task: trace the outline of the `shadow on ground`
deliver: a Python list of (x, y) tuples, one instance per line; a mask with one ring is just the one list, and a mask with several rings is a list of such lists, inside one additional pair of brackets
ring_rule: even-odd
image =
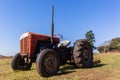
[(94, 68), (106, 66), (108, 64), (94, 64), (93, 67)]
[[(77, 71), (74, 69), (87, 69), (85, 68), (81, 68), (77, 67), (74, 65), (68, 65), (66, 66), (65, 66), (61, 68), (60, 69), (57, 75), (55, 76), (60, 75), (64, 75), (75, 72)], [(106, 66), (108, 64), (94, 64), (92, 68), (96, 68)], [(90, 69), (90, 68), (89, 67), (89, 69)]]
[(57, 75), (65, 75), (70, 73), (77, 72), (74, 70), (78, 68), (73, 65), (68, 65), (66, 66), (65, 66), (61, 68), (60, 69)]

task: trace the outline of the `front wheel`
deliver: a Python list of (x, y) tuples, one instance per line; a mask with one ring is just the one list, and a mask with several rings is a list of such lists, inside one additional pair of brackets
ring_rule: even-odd
[(44, 77), (48, 77), (54, 75), (58, 72), (60, 63), (59, 57), (56, 52), (57, 51), (55, 51), (51, 49), (46, 49), (42, 51), (42, 53), (41, 51), (37, 57), (36, 61), (37, 71), (40, 75)]
[(12, 59), (11, 66), (13, 70), (29, 70), (31, 68), (32, 64), (32, 62), (28, 63), (25, 63), (24, 57), (23, 59), (20, 55), (20, 53), (17, 53)]

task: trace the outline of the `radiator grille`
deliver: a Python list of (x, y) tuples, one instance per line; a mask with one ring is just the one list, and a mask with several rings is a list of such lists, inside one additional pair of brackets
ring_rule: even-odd
[(21, 38), (20, 45), (20, 50), (21, 54), (27, 54), (27, 52), (28, 40), (27, 38), (23, 38), (22, 40)]

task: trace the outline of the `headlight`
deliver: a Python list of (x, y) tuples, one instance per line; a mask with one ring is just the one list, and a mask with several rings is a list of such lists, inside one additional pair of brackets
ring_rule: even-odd
[(27, 32), (25, 33), (20, 36), (20, 40), (24, 38), (28, 37), (29, 32)]

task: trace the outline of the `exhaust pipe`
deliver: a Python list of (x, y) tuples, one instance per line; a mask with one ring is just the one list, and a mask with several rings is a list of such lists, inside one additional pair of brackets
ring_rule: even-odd
[(54, 34), (54, 5), (52, 5), (52, 19), (51, 32), (51, 44), (53, 47), (54, 40), (53, 42)]

